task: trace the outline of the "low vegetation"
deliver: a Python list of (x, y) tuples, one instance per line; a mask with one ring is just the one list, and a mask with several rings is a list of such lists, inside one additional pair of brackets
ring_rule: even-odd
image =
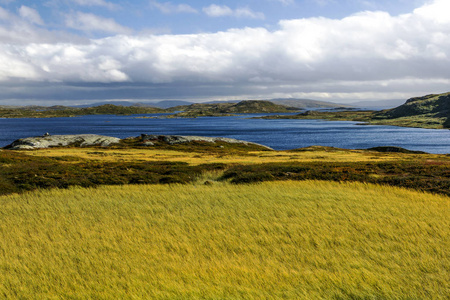
[(195, 181), (200, 174), (214, 170), (222, 171), (221, 180), (236, 183), (245, 183), (280, 180), (310, 180), (355, 181), (396, 186), (450, 195), (450, 156), (429, 154), (395, 152), (384, 152), (365, 150), (350, 150), (322, 147), (313, 147), (289, 151), (270, 151), (256, 145), (198, 142), (173, 145), (155, 142), (153, 146), (140, 146), (139, 139), (128, 139), (118, 146), (107, 148), (98, 147), (92, 148), (57, 148), (27, 151), (0, 151), (0, 194), (18, 193), (43, 188), (66, 188), (72, 186), (80, 186), (84, 187), (104, 185), (175, 183), (187, 183)]
[(7, 299), (315, 299), (448, 299), (450, 284), (449, 198), (402, 189), (361, 183), (336, 183), (320, 181), (289, 181), (246, 185), (233, 185), (226, 183), (175, 185), (152, 185), (88, 188), (74, 188), (5, 196), (0, 196), (0, 294)]

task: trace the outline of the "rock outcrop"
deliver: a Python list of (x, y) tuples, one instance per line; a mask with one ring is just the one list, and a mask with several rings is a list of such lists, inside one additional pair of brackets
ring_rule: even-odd
[[(115, 144), (120, 143), (121, 139), (114, 137), (90, 134), (74, 135), (46, 135), (48, 134), (38, 137), (33, 137), (18, 139), (3, 149), (16, 150), (29, 150), (43, 148), (60, 147), (77, 146), (81, 147), (98, 146), (102, 146), (106, 147)], [(141, 134), (142, 146), (153, 146), (158, 142), (163, 142), (172, 145), (194, 142), (204, 142), (213, 143), (220, 142), (232, 144), (239, 144), (259, 146), (268, 150), (273, 150), (272, 148), (259, 144), (246, 141), (229, 138), (217, 137), (187, 136), (169, 135), (153, 135)]]
[(88, 146), (109, 146), (120, 142), (120, 138), (99, 135), (91, 134), (83, 134), (79, 135), (46, 135), (39, 137), (31, 137), (27, 138), (19, 139), (15, 141), (11, 144), (5, 147), (5, 149), (16, 150), (26, 150), (42, 148), (58, 147), (75, 146), (87, 147)]
[(272, 148), (256, 143), (235, 139), (230, 138), (216, 137), (191, 136), (166, 135), (150, 135), (142, 134), (141, 137), (144, 143), (150, 143), (153, 141), (163, 141), (171, 145), (186, 143), (193, 142), (207, 142), (212, 143), (221, 142), (233, 144), (239, 144), (260, 146), (269, 150), (273, 150)]

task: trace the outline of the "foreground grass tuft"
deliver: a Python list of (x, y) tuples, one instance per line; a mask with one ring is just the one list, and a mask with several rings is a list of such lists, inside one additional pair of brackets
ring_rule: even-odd
[[(49, 298), (100, 299), (364, 299), (448, 299), (450, 287), (450, 245), (449, 232), (450, 198), (396, 188), (359, 183), (338, 183), (318, 181), (288, 182), (235, 185), (217, 182), (210, 184), (120, 186), (43, 191), (0, 197), (0, 294), (2, 298), (45, 299)], [(217, 177), (213, 172), (201, 179)]]

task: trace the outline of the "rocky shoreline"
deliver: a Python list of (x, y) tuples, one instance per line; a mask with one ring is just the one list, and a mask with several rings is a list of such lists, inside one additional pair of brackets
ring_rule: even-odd
[[(24, 138), (16, 140), (11, 144), (4, 147), (3, 149), (14, 150), (28, 150), (58, 147), (67, 147), (71, 146), (82, 147), (88, 147), (95, 146), (108, 147), (120, 143), (122, 139), (114, 137), (91, 134), (67, 135), (50, 135), (46, 134), (42, 136)], [(188, 136), (168, 135), (155, 135), (141, 134), (140, 138), (142, 142), (141, 146), (153, 146), (155, 142), (164, 142), (170, 145), (180, 144), (194, 142), (204, 142), (213, 143), (220, 142), (232, 144), (236, 144), (253, 145), (263, 147), (269, 150), (273, 150), (272, 148), (259, 144), (251, 142), (229, 138), (217, 137)]]

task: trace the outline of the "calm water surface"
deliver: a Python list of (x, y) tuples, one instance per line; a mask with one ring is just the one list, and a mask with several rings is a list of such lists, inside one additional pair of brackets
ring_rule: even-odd
[(69, 118), (15, 119), (0, 119), (0, 147), (5, 146), (19, 138), (43, 135), (46, 131), (53, 135), (60, 134), (83, 134), (90, 133), (117, 137), (122, 138), (141, 135), (141, 133), (154, 134), (192, 135), (235, 138), (263, 144), (278, 150), (292, 149), (314, 145), (328, 146), (351, 149), (363, 149), (378, 146), (397, 146), (413, 150), (419, 150), (431, 153), (450, 153), (450, 131), (398, 127), (390, 126), (361, 126), (354, 122), (311, 120), (278, 120), (248, 119), (249, 115), (234, 117), (209, 117), (190, 119), (144, 119), (133, 116), (124, 116), (99, 115)]

